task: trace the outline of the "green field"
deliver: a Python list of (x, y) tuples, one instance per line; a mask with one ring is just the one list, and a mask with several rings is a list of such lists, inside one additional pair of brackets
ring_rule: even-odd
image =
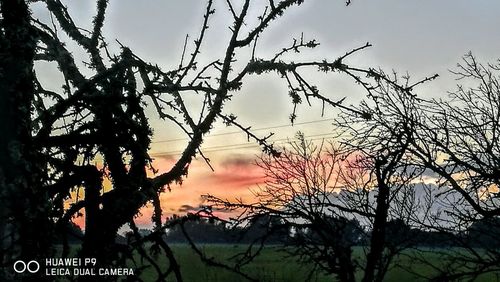
[[(308, 273), (312, 266), (299, 264), (295, 259), (285, 256), (285, 254), (279, 251), (277, 247), (269, 246), (263, 250), (262, 254), (251, 263), (242, 268), (241, 270), (260, 281), (276, 282), (280, 281), (293, 282), (305, 281)], [(224, 269), (206, 266), (199, 258), (197, 254), (188, 246), (179, 244), (171, 246), (180, 266), (184, 281), (190, 282), (233, 281), (246, 281), (243, 277)], [(219, 261), (230, 264), (229, 258), (235, 254), (244, 250), (244, 246), (222, 245), (206, 245), (201, 248), (207, 256), (214, 257)], [(411, 267), (414, 272), (425, 275), (434, 273), (432, 268), (412, 259), (404, 255), (402, 255), (396, 258), (397, 264), (407, 267)], [(416, 275), (397, 267), (393, 267), (388, 273), (384, 281), (426, 281)], [(426, 259), (438, 265), (443, 261), (441, 256), (436, 252), (429, 250), (422, 250), (418, 252)], [(500, 273), (489, 273), (481, 276), (474, 281), (488, 282), (493, 281), (500, 281)], [(144, 272), (141, 276), (145, 281), (155, 281), (157, 277), (155, 271), (150, 268)], [(320, 273), (315, 273), (312, 277), (312, 281), (334, 281), (335, 279)], [(362, 262), (363, 258), (361, 246), (354, 250), (354, 254), (357, 259)], [(158, 259), (158, 263), (166, 267), (166, 260), (162, 255)], [(357, 277), (361, 278), (362, 273), (357, 273)], [(168, 281), (176, 281), (173, 278)]]

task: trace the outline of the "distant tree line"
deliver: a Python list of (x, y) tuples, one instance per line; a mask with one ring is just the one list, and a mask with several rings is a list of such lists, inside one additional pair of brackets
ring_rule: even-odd
[[(240, 226), (232, 227), (226, 222), (211, 218), (205, 218), (201, 217), (186, 222), (183, 226), (177, 225), (167, 230), (165, 241), (172, 243), (187, 243), (189, 239), (196, 243), (209, 244), (245, 244), (250, 243), (256, 240), (264, 240), (266, 244), (276, 244), (286, 242), (289, 236), (288, 231), (281, 223), (279, 218), (272, 218), (268, 217), (256, 218), (244, 226)], [(173, 216), (174, 220), (177, 217)]]
[[(232, 226), (226, 222), (213, 218), (196, 217), (185, 223), (183, 227), (176, 225), (166, 231), (165, 241), (169, 243), (188, 243), (188, 239), (197, 244), (246, 244), (259, 241), (269, 245), (284, 244), (291, 248), (295, 245), (299, 246), (303, 240), (319, 240), (320, 235), (308, 228), (297, 229), (286, 224), (280, 217), (264, 215), (254, 219), (246, 225)], [(487, 242), (492, 248), (500, 248), (500, 241), (490, 237), (494, 234), (500, 234), (500, 218), (484, 219), (476, 221), (465, 230), (455, 233), (445, 231), (425, 230), (410, 226), (401, 219), (395, 219), (387, 222), (386, 233), (386, 243), (388, 247), (395, 246), (444, 248), (449, 247), (461, 247), (465, 244), (475, 247), (481, 247)], [(371, 229), (360, 225), (356, 219), (336, 218), (329, 219), (335, 227), (335, 231), (342, 234), (341, 242), (345, 242), (351, 246), (365, 246), (369, 245)], [(152, 232), (147, 229), (142, 229), (138, 231), (145, 236)], [(127, 232), (126, 237), (134, 235)], [(76, 226), (77, 233), (82, 233)], [(171, 217), (175, 219), (179, 216), (175, 215)]]

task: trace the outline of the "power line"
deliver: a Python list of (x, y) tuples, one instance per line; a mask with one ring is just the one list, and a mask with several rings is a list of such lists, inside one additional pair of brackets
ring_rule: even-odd
[[(252, 129), (252, 131), (259, 131), (272, 129), (288, 127), (299, 125), (311, 124), (316, 123), (330, 121), (335, 120), (332, 118), (330, 119), (317, 120), (302, 122), (301, 123), (287, 124), (274, 126)], [(173, 142), (180, 141), (187, 141), (190, 139), (186, 138), (178, 138), (174, 139), (168, 139), (151, 142), (152, 144), (163, 143)], [(235, 131), (223, 133), (211, 134), (206, 137), (211, 137), (229, 135), (241, 133), (243, 132), (240, 129), (239, 131)]]
[[(231, 150), (235, 150), (251, 148), (257, 148), (260, 146), (256, 143), (251, 144), (247, 143), (232, 144), (226, 145), (221, 145), (208, 147), (200, 149), (205, 153)], [(157, 152), (150, 154), (152, 157), (171, 156), (180, 154), (184, 151), (179, 150), (177, 151), (171, 151)], [(316, 134), (307, 136), (309, 142), (310, 141), (325, 139), (325, 137), (334, 137), (334, 133), (323, 133), (321, 134)], [(279, 145), (287, 143), (291, 139), (287, 138), (280, 138), (282, 139), (270, 140), (274, 144)], [(310, 138), (315, 137), (317, 138)]]
[[(248, 149), (253, 148), (259, 148), (259, 144), (248, 142), (244, 143), (234, 144), (225, 145), (213, 146), (201, 149), (203, 153), (217, 152), (221, 151), (234, 150)], [(324, 140), (325, 138), (337, 136), (333, 133), (323, 133), (321, 134), (317, 134), (306, 136), (308, 142), (309, 141)], [(180, 154), (184, 151), (179, 150), (177, 151), (171, 151), (155, 152), (150, 154), (151, 158), (152, 157), (175, 156)], [(288, 138), (282, 138), (280, 139), (270, 140), (273, 144), (278, 145), (286, 144), (290, 139)], [(104, 159), (101, 157), (97, 157), (96, 159), (101, 161)], [(314, 136), (316, 138), (310, 138)]]

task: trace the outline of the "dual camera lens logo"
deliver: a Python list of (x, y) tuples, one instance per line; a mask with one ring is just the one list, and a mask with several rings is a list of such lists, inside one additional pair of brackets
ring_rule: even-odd
[(16, 273), (23, 273), (27, 271), (30, 273), (36, 273), (38, 272), (40, 268), (40, 264), (36, 261), (34, 260), (27, 262), (27, 263), (21, 260), (19, 260), (14, 263), (13, 268)]

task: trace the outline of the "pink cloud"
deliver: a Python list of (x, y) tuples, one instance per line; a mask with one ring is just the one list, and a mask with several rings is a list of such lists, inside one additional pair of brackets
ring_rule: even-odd
[[(198, 209), (203, 202), (202, 195), (211, 194), (221, 198), (233, 199), (238, 198), (249, 200), (253, 198), (250, 188), (263, 183), (265, 179), (262, 169), (255, 165), (255, 160), (252, 155), (235, 154), (227, 156), (220, 160), (216, 159), (212, 162), (215, 170), (213, 173), (206, 164), (200, 159), (194, 160), (190, 166), (188, 175), (183, 181), (182, 185), (174, 184), (170, 185), (171, 191), (168, 190), (160, 195), (161, 204), (163, 211), (162, 218), (168, 217), (174, 214), (183, 214), (187, 212), (192, 212)], [(148, 204), (140, 210), (140, 215), (134, 219), (137, 224), (144, 227), (151, 226), (151, 219), (153, 211), (152, 205)], [(153, 167), (161, 173), (168, 171), (175, 163), (176, 159), (171, 157), (157, 157), (153, 162)], [(73, 221), (84, 228), (84, 217), (78, 217)], [(224, 217), (232, 216), (220, 211), (213, 211), (218, 215)], [(151, 172), (149, 176), (153, 176)]]
[[(254, 197), (249, 189), (264, 182), (264, 175), (260, 168), (256, 166), (252, 155), (234, 154), (219, 160), (215, 158), (212, 164), (215, 169), (214, 173), (202, 160), (198, 159), (193, 161), (190, 167), (188, 176), (184, 179), (182, 185), (174, 184), (170, 185), (171, 191), (168, 190), (160, 195), (163, 219), (174, 214), (183, 214), (197, 211), (204, 202), (202, 195), (211, 194), (221, 198), (232, 199), (238, 198), (249, 200)], [(151, 203), (140, 209), (140, 214), (135, 218), (135, 222), (142, 227), (148, 227), (152, 225), (151, 220), (153, 209)], [(176, 159), (172, 157), (157, 157), (153, 162), (153, 167), (161, 173), (168, 171), (175, 163)], [(226, 218), (235, 215), (227, 212), (216, 210), (214, 214)], [(80, 226), (84, 227), (84, 217), (74, 219)], [(149, 176), (153, 176), (151, 172)]]

